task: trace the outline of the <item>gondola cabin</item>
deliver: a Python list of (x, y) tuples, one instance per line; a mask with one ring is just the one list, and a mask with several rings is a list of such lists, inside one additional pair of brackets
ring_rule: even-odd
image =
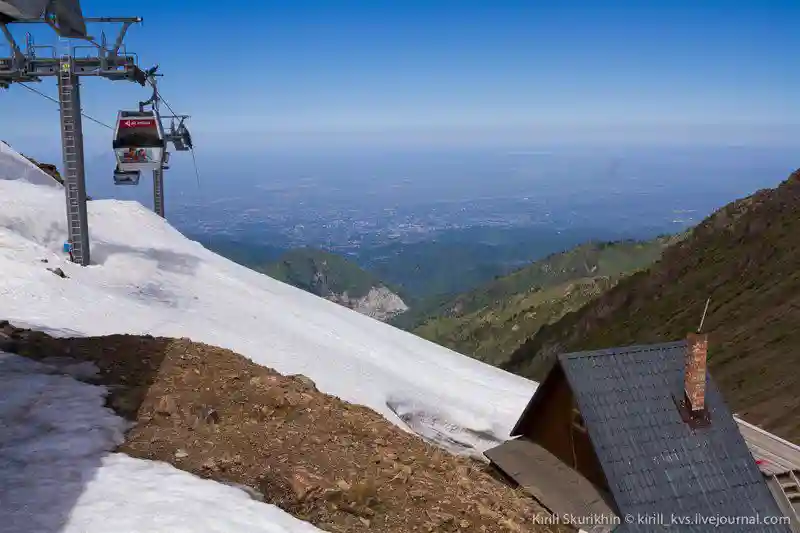
[(120, 111), (117, 120), (113, 144), (117, 165), (115, 173), (115, 182), (117, 172), (127, 173), (157, 170), (161, 167), (164, 158), (165, 148), (165, 137), (160, 121), (153, 111)]

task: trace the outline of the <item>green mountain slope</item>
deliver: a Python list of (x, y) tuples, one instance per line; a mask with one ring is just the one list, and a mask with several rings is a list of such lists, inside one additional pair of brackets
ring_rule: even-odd
[(687, 239), (667, 249), (661, 260), (648, 270), (629, 277), (599, 298), (548, 327), (543, 328), (514, 353), (503, 368), (539, 380), (555, 355), (562, 352), (641, 343), (678, 340), (698, 327), (706, 299), (712, 298), (703, 329), (710, 335), (709, 362), (711, 372), (733, 410), (748, 420), (795, 442), (800, 441), (800, 316), (800, 170), (777, 188), (762, 191), (724, 207), (695, 228)]
[(435, 303), (421, 312), (411, 311), (395, 319), (394, 324), (406, 326), (420, 336), (492, 364), (502, 364), (517, 347), (544, 325), (554, 322), (570, 311), (574, 311), (612, 287), (621, 277), (648, 266), (658, 259), (665, 247), (682, 237), (669, 236), (647, 241), (622, 241), (610, 243), (587, 243), (562, 253), (557, 253), (455, 298)]
[(316, 249), (304, 248), (289, 251), (280, 257), (279, 260), (256, 269), (276, 279), (380, 320), (386, 320), (407, 310), (408, 307), (396, 290), (390, 287), (346, 258), (336, 254)]
[(301, 248), (288, 251), (276, 261), (265, 266), (259, 270), (274, 278), (320, 296), (348, 293), (350, 297), (359, 298), (367, 295), (372, 287), (381, 286), (381, 281), (352, 262), (339, 255), (321, 250), (309, 248)]
[(466, 228), (448, 229), (414, 243), (402, 242), (376, 243), (361, 246), (356, 253), (358, 263), (381, 279), (402, 287), (413, 297), (422, 301), (435, 297), (444, 302), (454, 296), (489, 282), (497, 276), (503, 276), (523, 266), (557, 252), (576, 246), (593, 238), (608, 240), (615, 239), (616, 235), (593, 228), (564, 229), (531, 227), (518, 228), (475, 226)]

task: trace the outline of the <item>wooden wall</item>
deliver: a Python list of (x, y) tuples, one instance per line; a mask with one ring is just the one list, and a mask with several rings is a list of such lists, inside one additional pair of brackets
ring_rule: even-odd
[(587, 433), (573, 428), (573, 419), (574, 398), (562, 369), (558, 364), (542, 385), (541, 396), (519, 425), (519, 432), (529, 439), (537, 443), (568, 465), (575, 469), (599, 489), (608, 492), (608, 485)]

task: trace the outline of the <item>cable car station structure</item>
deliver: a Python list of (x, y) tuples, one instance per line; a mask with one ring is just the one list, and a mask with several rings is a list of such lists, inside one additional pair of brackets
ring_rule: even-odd
[[(71, 260), (83, 266), (90, 264), (90, 255), (80, 94), (80, 77), (100, 77), (115, 81), (128, 81), (153, 86), (153, 95), (147, 102), (140, 102), (138, 111), (120, 111), (114, 133), (113, 147), (117, 164), (114, 174), (114, 183), (121, 185), (137, 185), (142, 171), (152, 170), (154, 179), (154, 212), (164, 217), (163, 171), (168, 168), (167, 142), (172, 142), (177, 151), (192, 150), (191, 137), (184, 123), (186, 115), (170, 115), (171, 127), (165, 132), (159, 110), (160, 97), (156, 85), (156, 67), (145, 71), (138, 67), (136, 55), (124, 50), (123, 41), (129, 26), (143, 21), (138, 17), (121, 17), (83, 18), (76, 0), (50, 0), (44, 10), (42, 1), (0, 0), (0, 29), (11, 47), (11, 57), (0, 57), (0, 88), (7, 88), (14, 83), (39, 82), (45, 77), (57, 77), (63, 160), (63, 176), (66, 199), (68, 244)], [(59, 36), (63, 49), (57, 54), (54, 46), (36, 46), (28, 34), (24, 53), (8, 29), (8, 24), (43, 23), (52, 27)], [(114, 43), (109, 45), (103, 32), (100, 44), (86, 33), (85, 23), (122, 23)], [(70, 38), (84, 39), (92, 45), (72, 46)], [(75, 51), (79, 49), (90, 50), (84, 57), (75, 57)]]

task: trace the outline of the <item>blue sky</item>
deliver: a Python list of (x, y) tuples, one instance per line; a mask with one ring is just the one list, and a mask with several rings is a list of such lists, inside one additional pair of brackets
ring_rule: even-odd
[[(800, 40), (800, 3), (793, 1), (601, 1), (592, 0), (488, 1), (307, 1), (246, 0), (175, 2), (148, 0), (82, 1), (86, 16), (140, 15), (145, 24), (131, 28), (126, 42), (146, 66), (159, 62), (163, 73), (162, 92), (176, 111), (192, 114), (196, 140), (214, 148), (265, 149), (287, 145), (307, 146), (375, 142), (429, 144), (483, 142), (507, 143), (578, 142), (707, 142), (757, 144), (796, 142), (800, 121), (800, 73), (796, 67)], [(0, 94), (0, 137), (25, 146), (58, 139), (56, 106), (18, 87)], [(118, 108), (134, 107), (147, 91), (131, 84), (91, 79), (84, 84), (84, 110), (104, 122), (113, 122)], [(87, 122), (87, 153), (106, 144), (108, 131)], [(50, 78), (36, 87), (55, 96), (55, 81)], [(36, 32), (38, 43), (55, 42), (52, 32)], [(15, 29), (18, 38), (28, 28)]]

